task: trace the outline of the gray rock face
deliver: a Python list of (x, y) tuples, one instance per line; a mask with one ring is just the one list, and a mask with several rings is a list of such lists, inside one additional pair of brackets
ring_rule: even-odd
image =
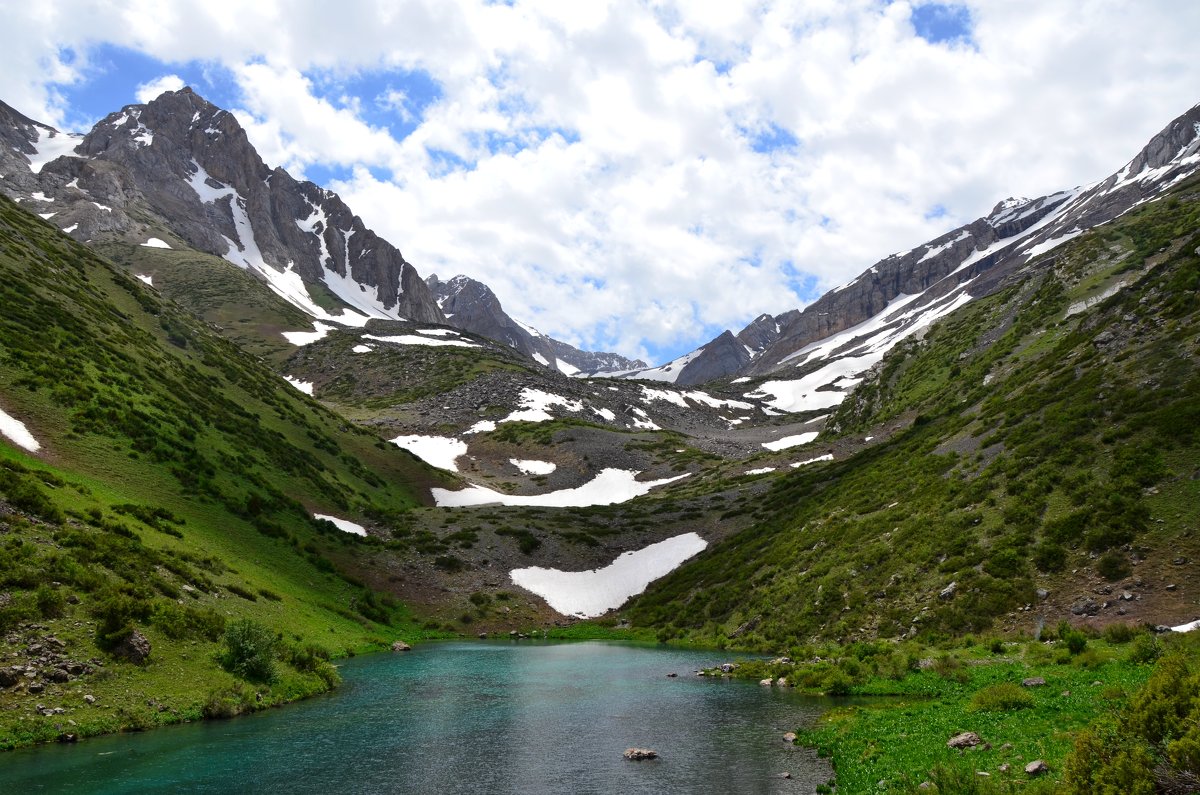
[[(426, 278), (426, 283), (449, 324), (456, 327), (503, 343), (550, 368), (570, 372), (579, 371), (591, 374), (647, 367), (645, 362), (630, 359), (611, 353), (582, 351), (568, 344), (533, 331), (511, 318), (504, 310), (498, 298), (487, 285), (463, 275), (458, 275), (447, 281), (442, 281), (435, 274)], [(568, 367), (558, 367), (559, 362), (565, 363)]]

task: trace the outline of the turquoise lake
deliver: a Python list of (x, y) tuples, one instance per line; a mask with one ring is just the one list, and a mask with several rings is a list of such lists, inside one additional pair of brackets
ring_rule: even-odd
[[(343, 661), (344, 685), (334, 694), (235, 720), (190, 724), (142, 733), (90, 739), (75, 745), (25, 749), (0, 755), (0, 793), (225, 793), (230, 792), (367, 793), (811, 793), (833, 774), (813, 750), (784, 744), (781, 734), (812, 722), (828, 703), (783, 689), (695, 676), (694, 670), (731, 659), (730, 655), (598, 642), (493, 642), (427, 643), (408, 653), (371, 655)], [(655, 748), (661, 759), (631, 763), (621, 753), (631, 746)]]

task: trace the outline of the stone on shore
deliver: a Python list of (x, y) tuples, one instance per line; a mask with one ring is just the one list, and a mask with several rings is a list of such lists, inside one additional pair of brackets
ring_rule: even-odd
[(400, 640), (397, 640), (392, 644), (391, 649), (394, 652), (403, 652), (411, 650), (411, 646), (405, 642)]

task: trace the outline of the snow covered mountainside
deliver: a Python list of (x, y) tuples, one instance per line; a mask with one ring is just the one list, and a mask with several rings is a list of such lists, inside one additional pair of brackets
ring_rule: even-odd
[[(447, 320), (427, 284), (396, 247), (367, 228), (336, 194), (264, 163), (233, 115), (213, 105), (188, 88), (165, 93), (145, 105), (129, 105), (103, 119), (86, 136), (67, 134), (30, 119), (0, 101), (0, 190), (77, 240), (91, 245), (121, 243), (165, 249), (191, 249), (221, 257), (263, 280), (273, 291), (320, 324), (360, 327), (371, 319), (443, 323)], [(610, 354), (592, 354), (540, 335), (511, 339), (506, 330), (523, 328), (505, 314), (492, 295), (491, 324), (479, 324), (471, 311), (449, 324), (494, 337), (553, 369), (627, 369), (645, 364)]]
[(851, 282), (832, 291), (804, 309), (759, 317), (735, 335), (730, 330), (698, 349), (663, 366), (623, 373), (627, 377), (694, 385), (725, 378), (768, 379), (758, 385), (758, 394), (769, 396), (781, 410), (819, 409), (836, 405), (865, 372), (900, 340), (918, 333), (965, 302), (994, 293), (1029, 266), (1046, 267), (1054, 257), (1038, 259), (1065, 242), (1159, 196), (1200, 169), (1200, 108), (1198, 104), (1169, 124), (1116, 173), (1095, 183), (1034, 199), (1010, 199), (1000, 202), (988, 215), (907, 252), (892, 255), (876, 263)]

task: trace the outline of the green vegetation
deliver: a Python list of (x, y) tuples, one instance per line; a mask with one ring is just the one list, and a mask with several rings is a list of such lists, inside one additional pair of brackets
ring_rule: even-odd
[[(864, 382), (830, 419), (827, 432), (855, 435), (911, 417), (890, 439), (847, 458), (778, 476), (761, 498), (730, 507), (724, 516), (748, 520), (748, 526), (654, 585), (626, 612), (636, 625), (657, 627), (660, 638), (712, 646), (773, 650), (828, 639), (844, 642), (905, 637), (931, 643), (970, 632), (1033, 630), (1039, 587), (1053, 592), (1080, 588), (1071, 572), (1115, 583), (1169, 566), (1172, 557), (1200, 558), (1200, 541), (1187, 532), (1200, 518), (1200, 486), (1191, 476), (1200, 464), (1200, 317), (1193, 287), (1200, 281), (1200, 206), (1194, 180), (1178, 189), (1188, 200), (1153, 202), (1057, 250), (1053, 268), (972, 303), (888, 354), (876, 376)], [(1125, 289), (1085, 313), (1066, 315), (1071, 303), (1096, 292), (1116, 277), (1131, 282)]]
[[(22, 418), (44, 447), (36, 456), (0, 443), (0, 630), (13, 665), (36, 657), (31, 648), (54, 649), (56, 664), (44, 668), (36, 694), (23, 683), (0, 689), (0, 748), (55, 739), (67, 724), (62, 716), (29, 713), (34, 700), (66, 710), (79, 736), (259, 709), (325, 691), (338, 681), (326, 658), (373, 648), (420, 632), (396, 601), (365, 588), (355, 575), (374, 544), (311, 520), (315, 512), (351, 517), (385, 529), (416, 504), (420, 486), (431, 479), (430, 469), (310, 400), (182, 309), (4, 199), (0, 204), (0, 391), (4, 411)], [(278, 642), (270, 654), (244, 658), (221, 640), (250, 626), (260, 627)]]

